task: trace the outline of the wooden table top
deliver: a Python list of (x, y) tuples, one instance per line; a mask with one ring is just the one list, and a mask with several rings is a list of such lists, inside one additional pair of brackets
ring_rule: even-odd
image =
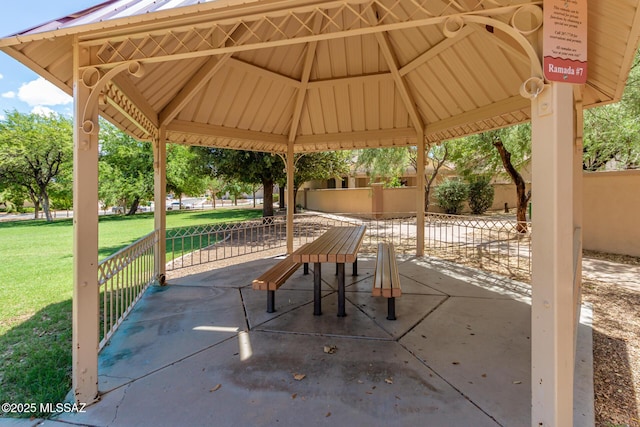
[(357, 258), (357, 254), (363, 240), (366, 228), (365, 226), (342, 226), (331, 228), (318, 238), (295, 251), (292, 255), (294, 262), (301, 263), (315, 263), (319, 262), (346, 263), (351, 263), (355, 262)]

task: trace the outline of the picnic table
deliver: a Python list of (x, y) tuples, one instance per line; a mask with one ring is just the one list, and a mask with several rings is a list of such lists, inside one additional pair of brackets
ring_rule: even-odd
[(292, 260), (296, 263), (314, 263), (314, 315), (321, 315), (321, 263), (336, 263), (338, 279), (338, 317), (346, 317), (345, 308), (345, 263), (353, 263), (353, 275), (357, 275), (357, 254), (363, 240), (366, 228), (365, 226), (342, 226), (331, 228), (314, 241), (309, 243), (292, 253)]

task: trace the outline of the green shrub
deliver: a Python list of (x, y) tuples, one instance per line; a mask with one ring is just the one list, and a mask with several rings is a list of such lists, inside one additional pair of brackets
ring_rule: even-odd
[(464, 201), (468, 199), (468, 187), (466, 183), (458, 180), (446, 180), (435, 188), (435, 196), (440, 207), (444, 209), (447, 214), (459, 214), (462, 210)]
[(494, 188), (490, 183), (490, 179), (486, 177), (477, 177), (469, 181), (468, 185), (469, 195), (468, 201), (472, 214), (481, 214), (485, 212), (493, 205), (494, 195)]

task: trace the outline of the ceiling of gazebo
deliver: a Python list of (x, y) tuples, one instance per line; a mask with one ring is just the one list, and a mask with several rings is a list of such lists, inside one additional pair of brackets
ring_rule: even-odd
[[(418, 129), (422, 129), (428, 141), (439, 141), (530, 120), (530, 100), (519, 95), (522, 83), (531, 77), (541, 77), (541, 1), (511, 0), (348, 0), (336, 1), (272, 0), (268, 1), (110, 0), (95, 7), (0, 40), (0, 48), (72, 95), (74, 39), (91, 52), (91, 63), (80, 70), (99, 69), (102, 76), (113, 69), (114, 76), (105, 87), (101, 115), (139, 139), (150, 139), (164, 125), (170, 142), (286, 153), (289, 142), (297, 152), (415, 144)], [(637, 47), (640, 30), (639, 0), (588, 1), (588, 80), (583, 93), (583, 106), (588, 107), (619, 100)]]

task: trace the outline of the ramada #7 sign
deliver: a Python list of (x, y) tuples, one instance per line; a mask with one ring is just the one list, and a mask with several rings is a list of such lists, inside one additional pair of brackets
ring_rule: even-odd
[(586, 84), (587, 76), (587, 0), (544, 0), (544, 75), (547, 80), (552, 81), (579, 84)]

